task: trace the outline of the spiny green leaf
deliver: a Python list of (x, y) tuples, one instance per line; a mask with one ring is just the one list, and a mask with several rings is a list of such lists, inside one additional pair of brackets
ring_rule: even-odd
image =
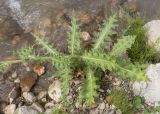
[(148, 79), (147, 78), (143, 70), (142, 71), (138, 64), (136, 65), (137, 64), (132, 64), (131, 62), (123, 60), (124, 61), (120, 60), (122, 61), (118, 61), (118, 65), (119, 64), (115, 70), (112, 72), (116, 74), (116, 76), (118, 76), (122, 78), (127, 78), (131, 80), (140, 80), (141, 81), (142, 79), (143, 81)]
[(24, 48), (18, 51), (17, 52), (18, 55), (20, 59), (25, 60), (29, 60), (30, 58), (28, 57), (32, 54), (33, 50), (33, 46), (25, 48)]
[(118, 39), (118, 41), (113, 47), (111, 52), (109, 53), (113, 56), (114, 56), (118, 57), (124, 54), (127, 50), (128, 49), (130, 49), (135, 40), (136, 37), (134, 36), (123, 36), (122, 39)]
[(49, 53), (53, 55), (60, 54), (55, 50), (57, 49), (53, 48), (54, 47), (49, 44), (49, 43), (38, 36), (32, 33), (31, 33), (33, 37), (34, 38), (35, 38), (38, 43), (43, 46), (43, 48), (49, 52)]
[(88, 66), (86, 73), (86, 78), (84, 80), (83, 87), (81, 89), (80, 96), (79, 97), (81, 101), (85, 101), (86, 106), (87, 105), (90, 105), (94, 103), (95, 102), (94, 98), (97, 97), (98, 93), (97, 95), (97, 90), (99, 87), (97, 84), (97, 78), (98, 77), (94, 76), (94, 71), (93, 73), (94, 70), (89, 67)]
[(61, 79), (62, 83), (61, 87), (62, 85), (62, 93), (64, 99), (69, 92), (70, 85), (69, 82), (72, 78), (71, 74), (72, 70), (68, 67), (63, 67), (65, 68), (58, 69), (57, 73), (55, 74), (58, 75)]
[(82, 59), (89, 64), (94, 67), (98, 67), (102, 69), (103, 71), (108, 70), (112, 71), (112, 68), (113, 70), (116, 66), (116, 60), (115, 62), (114, 58), (110, 57), (109, 55), (94, 51), (89, 51), (91, 52), (85, 52), (83, 56), (82, 54)]
[(101, 29), (100, 27), (100, 31), (101, 32), (97, 33), (97, 37), (95, 41), (95, 43), (93, 49), (96, 50), (100, 50), (104, 49), (105, 45), (105, 41), (108, 41), (113, 34), (115, 34), (115, 30), (114, 32), (113, 28), (114, 30), (117, 25), (116, 22), (118, 21), (114, 18), (116, 18), (116, 15), (114, 15), (110, 17), (108, 21), (105, 21), (102, 27)]
[(68, 48), (71, 55), (73, 55), (79, 51), (80, 51), (80, 36), (79, 29), (76, 18), (74, 17), (72, 17), (71, 21), (71, 25), (70, 30), (68, 42)]

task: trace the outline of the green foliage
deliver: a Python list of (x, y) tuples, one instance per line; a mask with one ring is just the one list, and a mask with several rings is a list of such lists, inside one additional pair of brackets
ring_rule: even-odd
[(29, 55), (31, 55), (33, 51), (33, 46), (31, 47), (24, 48), (18, 51), (17, 52), (18, 55), (20, 59), (25, 60), (29, 60), (29, 58), (30, 60)]
[(112, 57), (107, 54), (98, 52), (98, 50), (95, 54), (95, 51), (88, 51), (90, 52), (86, 52), (82, 55), (82, 59), (87, 63), (92, 66), (96, 68), (101, 68), (104, 72), (106, 69), (111, 71), (113, 71), (111, 70), (115, 68), (117, 64), (115, 59), (111, 58)]
[[(67, 55), (57, 51), (55, 48), (46, 41), (38, 36), (32, 33), (31, 33), (39, 45), (40, 45), (48, 52), (48, 56), (41, 56), (33, 54), (32, 53), (32, 48), (28, 48), (21, 51), (20, 51), (18, 55), (19, 55), (20, 61), (27, 60), (44, 60), (51, 61), (52, 65), (58, 69), (57, 73), (59, 77), (62, 82), (62, 89), (63, 99), (65, 98), (69, 91), (69, 83), (72, 78), (71, 74), (73, 74), (75, 70), (76, 69), (80, 69), (82, 68), (85, 72), (83, 80), (84, 80), (80, 92), (79, 97), (85, 104), (90, 105), (95, 102), (94, 99), (98, 95), (97, 91), (99, 87), (98, 80), (99, 76), (95, 75), (97, 70), (106, 71), (117, 74), (116, 76), (118, 76), (122, 78), (126, 78), (134, 80), (146, 80), (146, 75), (145, 77), (144, 73), (138, 65), (132, 63), (128, 60), (123, 59), (123, 55), (126, 51), (134, 42), (135, 37), (132, 35), (121, 36), (121, 39), (118, 39), (117, 43), (114, 44), (113, 49), (111, 52), (105, 53), (104, 49), (105, 45), (105, 42), (110, 40), (112, 35), (115, 34), (115, 28), (117, 25), (116, 15), (114, 15), (109, 18), (109, 20), (104, 22), (104, 23), (97, 34), (96, 37), (93, 47), (93, 49), (89, 50), (83, 50), (85, 51), (80, 53), (80, 49), (79, 28), (77, 24), (76, 20), (73, 16), (71, 23), (71, 30), (69, 34), (69, 38), (68, 42), (69, 46), (69, 55)], [(14, 61), (10, 61), (11, 64)], [(121, 59), (117, 58), (120, 57)], [(78, 67), (81, 66), (81, 68)]]
[(115, 105), (116, 107), (117, 108), (121, 110), (123, 114), (134, 114), (132, 108), (132, 104), (127, 93), (126, 91), (125, 93), (125, 91), (121, 89), (122, 90), (114, 89), (113, 89), (110, 94), (111, 98), (111, 103)]
[(68, 48), (71, 55), (73, 55), (78, 52), (80, 51), (80, 34), (79, 29), (76, 18), (73, 16), (71, 21), (71, 25), (70, 30), (68, 42)]
[(80, 95), (80, 100), (85, 102), (85, 104), (89, 106), (94, 103), (94, 98), (98, 96), (97, 92), (96, 92), (99, 87), (99, 85), (97, 85), (97, 78), (99, 78), (95, 76), (94, 71), (94, 70), (89, 67), (88, 66), (86, 73), (86, 78), (83, 83), (83, 88), (85, 88), (81, 90)]
[(128, 21), (128, 25), (126, 26), (129, 26), (127, 32), (126, 30), (126, 35), (134, 35), (136, 36), (135, 41), (131, 48), (128, 52), (129, 59), (130, 58), (132, 59), (130, 60), (134, 62), (147, 63), (155, 60), (157, 56), (155, 48), (151, 46), (148, 46), (147, 41), (147, 39), (145, 35), (146, 33), (146, 31), (143, 26), (144, 26), (144, 23), (142, 19), (140, 18), (134, 18), (136, 19), (132, 19)]
[(138, 96), (138, 98), (137, 96), (133, 103), (133, 106), (137, 109), (141, 109), (143, 100), (142, 99), (142, 98)]
[(55, 105), (52, 109), (52, 110), (51, 114), (66, 114), (63, 110), (61, 106)]
[(96, 50), (103, 50), (105, 46), (105, 41), (109, 41), (111, 37), (109, 36), (111, 36), (116, 33), (115, 32), (114, 30), (117, 25), (116, 22), (117, 22), (116, 17), (116, 15), (111, 16), (108, 20), (109, 21), (105, 21), (99, 31), (101, 32), (97, 33), (97, 37), (96, 35), (97, 39), (96, 37), (95, 42), (93, 49)]
[(123, 55), (123, 53), (124, 55), (128, 48), (129, 49), (130, 49), (135, 40), (135, 36), (123, 36), (122, 39), (118, 39), (118, 43), (115, 44), (112, 49), (111, 54), (113, 56), (114, 56), (118, 57)]

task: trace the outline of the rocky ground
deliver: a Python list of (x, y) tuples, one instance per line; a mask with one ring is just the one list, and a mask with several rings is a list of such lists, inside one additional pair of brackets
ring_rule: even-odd
[[(19, 49), (28, 45), (32, 45), (35, 43), (29, 32), (33, 32), (43, 37), (51, 43), (55, 44), (57, 50), (67, 53), (67, 43), (66, 41), (67, 37), (68, 27), (70, 23), (70, 17), (74, 8), (74, 10), (78, 18), (81, 29), (81, 37), (84, 45), (89, 45), (91, 41), (94, 34), (93, 33), (97, 30), (98, 26), (103, 20), (106, 17), (110, 15), (110, 9), (117, 11), (119, 8), (119, 6), (128, 7), (129, 11), (134, 12), (143, 10), (137, 4), (135, 0), (101, 0), (101, 2), (94, 0), (79, 1), (69, 0), (65, 1), (61, 0), (58, 2), (55, 0), (47, 0), (43, 2), (27, 0), (0, 0), (0, 8), (2, 12), (0, 12), (0, 59), (12, 59), (17, 57), (12, 53)], [(52, 107), (60, 104), (61, 90), (61, 82), (55, 78), (51, 79), (51, 77), (56, 77), (52, 74), (56, 71), (49, 63), (29, 63), (25, 62), (23, 63), (10, 66), (5, 72), (0, 74), (0, 113), (11, 114), (35, 114), (45, 112), (45, 114), (51, 114)], [(111, 91), (112, 88), (116, 88), (123, 87), (130, 93), (132, 93), (130, 84), (125, 80), (120, 80), (111, 76), (104, 74), (102, 77), (101, 87), (99, 91), (100, 95), (96, 102), (92, 107), (88, 107), (80, 103), (76, 100), (78, 91), (79, 91), (81, 82), (80, 77), (73, 76), (73, 79), (70, 83), (71, 87), (70, 92), (67, 98), (70, 102), (71, 107), (72, 106), (71, 110), (65, 110), (71, 114), (122, 114), (121, 110), (117, 109), (112, 103), (111, 105), (108, 95)], [(133, 87), (139, 89), (142, 85), (137, 82)], [(45, 54), (45, 52), (41, 52), (41, 50), (37, 47), (37, 52)], [(143, 92), (142, 96), (148, 95)], [(145, 16), (151, 16), (146, 14)], [(51, 94), (54, 92), (56, 94)], [(137, 92), (137, 89), (134, 91)], [(153, 87), (151, 83), (151, 87)], [(155, 101), (157, 102), (157, 98)]]

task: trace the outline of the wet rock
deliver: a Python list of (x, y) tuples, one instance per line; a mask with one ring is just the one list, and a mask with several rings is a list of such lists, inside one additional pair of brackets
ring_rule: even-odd
[(32, 87), (35, 83), (37, 79), (37, 75), (34, 73), (29, 73), (25, 75), (20, 81), (20, 85), (22, 92), (29, 92)]
[(50, 97), (51, 98), (55, 101), (58, 102), (60, 101), (61, 95), (61, 82), (59, 80), (55, 80), (50, 86), (48, 90), (48, 94)]
[(35, 104), (34, 102), (31, 106), (31, 107), (41, 113), (44, 112), (44, 108), (38, 103), (36, 102)]
[(47, 91), (42, 91), (38, 94), (37, 99), (39, 100), (47, 96)]
[(8, 96), (9, 102), (12, 103), (20, 94), (20, 87), (14, 87), (11, 91)]
[(7, 106), (6, 107), (4, 111), (5, 114), (14, 114), (14, 113), (16, 109), (16, 105), (15, 104), (11, 104)]
[(22, 106), (18, 108), (17, 108), (15, 112), (13, 113), (16, 114), (37, 114), (40, 113), (36, 110), (31, 108), (32, 107), (26, 106)]
[(160, 25), (160, 20), (153, 20), (145, 24), (144, 28), (148, 29), (147, 30), (147, 34), (148, 42), (149, 45), (155, 45), (156, 49), (159, 50), (160, 50), (160, 44), (159, 46), (160, 42), (158, 40), (160, 37), (160, 31), (159, 33)]
[(151, 106), (155, 106), (159, 105), (160, 99), (160, 82), (159, 84), (160, 80), (160, 63), (156, 63), (158, 64), (152, 64), (147, 68), (145, 72), (146, 72), (146, 76), (148, 77), (148, 82), (147, 80), (145, 85), (143, 82), (137, 82), (137, 81), (133, 83), (133, 91), (136, 95), (137, 93), (141, 96), (144, 97), (145, 101), (145, 103), (146, 103)]
[(8, 96), (10, 92), (14, 86), (14, 83), (7, 80), (6, 81), (0, 84), (0, 102), (3, 101), (9, 102), (8, 101)]
[(33, 93), (29, 92), (25, 92), (24, 91), (23, 96), (27, 102), (31, 102), (31, 103), (37, 100), (36, 99), (36, 98)]

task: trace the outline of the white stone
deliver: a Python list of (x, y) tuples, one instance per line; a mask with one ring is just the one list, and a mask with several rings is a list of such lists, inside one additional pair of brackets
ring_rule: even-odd
[(23, 96), (27, 102), (32, 102), (36, 101), (36, 98), (33, 93), (29, 92), (25, 92), (24, 91)]
[(100, 110), (104, 110), (105, 108), (105, 103), (103, 102), (101, 103), (100, 103), (98, 107)]
[(31, 106), (31, 107), (41, 113), (44, 112), (44, 108), (38, 103), (33, 103)]
[(18, 77), (17, 76), (17, 72), (15, 71), (12, 75), (11, 77), (14, 78)]
[(147, 83), (140, 81), (142, 82), (137, 82), (139, 81), (134, 82), (132, 87), (133, 91), (136, 95), (139, 95), (145, 98), (145, 101), (148, 105), (153, 106), (157, 106), (160, 102), (160, 65), (159, 63), (157, 64), (152, 64), (147, 68), (145, 72), (147, 77), (148, 77), (148, 81), (145, 82)]
[(22, 106), (18, 108), (17, 108), (15, 112), (13, 113), (16, 114), (38, 114), (40, 113), (36, 110), (35, 110), (28, 106)]
[(16, 107), (16, 105), (15, 104), (11, 104), (7, 106), (6, 105), (4, 112), (6, 114), (14, 114)]
[(48, 94), (50, 97), (50, 99), (51, 97), (54, 101), (59, 102), (62, 95), (61, 94), (61, 82), (59, 80), (55, 80), (50, 86), (48, 90)]
[(46, 97), (47, 93), (47, 91), (41, 91), (38, 95), (37, 97), (38, 99), (39, 100), (45, 97)]
[(156, 49), (159, 50), (160, 50), (160, 44), (158, 44), (155, 42), (159, 39), (157, 38), (160, 38), (160, 30), (159, 32), (160, 28), (160, 20), (153, 20), (149, 22), (144, 25), (144, 27), (147, 31), (148, 43), (150, 45), (155, 45)]

